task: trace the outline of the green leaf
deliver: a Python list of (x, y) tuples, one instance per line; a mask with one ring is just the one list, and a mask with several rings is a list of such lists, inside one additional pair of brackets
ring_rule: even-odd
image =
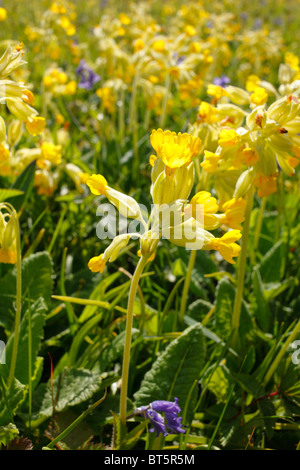
[[(36, 300), (41, 297), (46, 301), (47, 305), (50, 301), (52, 286), (52, 263), (50, 255), (46, 252), (39, 252), (30, 256), (22, 261), (22, 290), (23, 300), (27, 300), (30, 295), (30, 300)], [(0, 324), (9, 330), (11, 330), (13, 326), (15, 312), (16, 290), (16, 269), (15, 267), (5, 275), (0, 281), (1, 285), (0, 300), (0, 308), (3, 313), (0, 320)]]
[(7, 445), (14, 439), (18, 436), (19, 432), (17, 428), (14, 423), (9, 423), (8, 425), (4, 426), (0, 426), (0, 444), (4, 445), (5, 446)]
[(208, 383), (208, 388), (216, 397), (218, 403), (225, 403), (227, 400), (230, 392), (230, 388), (232, 384), (228, 371), (221, 365), (215, 369)]
[(189, 316), (198, 321), (204, 320), (203, 319), (213, 307), (213, 305), (209, 302), (202, 299), (198, 299), (192, 303), (188, 306), (188, 310), (187, 312), (188, 316)]
[(2, 392), (0, 402), (0, 426), (5, 426), (12, 422), (17, 410), (24, 400), (26, 393), (26, 389), (25, 385), (21, 384), (17, 379), (14, 379), (9, 389), (4, 391), (2, 388)]
[(277, 282), (281, 280), (284, 274), (286, 254), (286, 243), (280, 240), (265, 254), (258, 266), (261, 276), (263, 283)]
[(253, 284), (253, 298), (252, 303), (253, 313), (259, 325), (264, 331), (268, 331), (270, 320), (271, 313), (270, 312), (269, 306), (265, 298), (264, 293), (264, 288), (261, 277), (260, 273), (257, 267), (255, 267), (253, 273), (253, 278), (252, 276)]
[(34, 161), (28, 165), (15, 181), (11, 187), (11, 189), (16, 189), (22, 191), (22, 194), (11, 198), (10, 202), (14, 207), (17, 211), (24, 205), (30, 194), (32, 190), (34, 181), (35, 171), (35, 161)]
[[(173, 401), (176, 396), (179, 401), (179, 406), (184, 410), (185, 403), (190, 390), (195, 380), (199, 379), (200, 373), (205, 361), (206, 347), (205, 338), (203, 334), (201, 324), (199, 323), (188, 328), (176, 339), (172, 341), (161, 355), (158, 356), (152, 367), (146, 374), (143, 380), (140, 388), (135, 394), (136, 406), (146, 405), (156, 400), (168, 400)], [(195, 396), (188, 403), (189, 411), (193, 410)]]
[[(31, 344), (32, 352), (32, 371), (35, 371), (35, 365), (41, 341), (44, 335), (44, 330), (45, 318), (47, 310), (47, 306), (42, 298), (40, 298), (30, 307), (31, 311), (31, 324), (32, 346)], [(22, 384), (28, 384), (28, 369), (29, 365), (28, 348), (28, 323), (29, 309), (27, 309), (22, 319), (20, 329), (20, 334), (16, 366), (15, 372), (15, 376)], [(14, 338), (14, 334), (10, 336), (6, 349), (6, 360), (9, 365), (10, 363)]]
[[(216, 329), (215, 333), (222, 339), (228, 339), (231, 333), (233, 307), (234, 303), (236, 288), (225, 278), (218, 283), (216, 291), (216, 309), (214, 313), (216, 320)], [(243, 339), (251, 331), (252, 327), (251, 315), (244, 301), (242, 301), (241, 311), (240, 328), (239, 327), (240, 338)]]
[(23, 191), (22, 191), (15, 189), (2, 189), (1, 187), (0, 192), (0, 202), (4, 202), (9, 199), (16, 196), (23, 194)]
[[(85, 369), (66, 369), (65, 371), (53, 380), (53, 397), (51, 390), (51, 384), (50, 380), (46, 383), (42, 383), (36, 390), (33, 397), (32, 427), (36, 427), (43, 421), (51, 416), (52, 416), (53, 411), (58, 412), (66, 411), (70, 407), (72, 407), (86, 401), (92, 397), (94, 393), (98, 392), (101, 386), (101, 378), (99, 375)], [(54, 403), (52, 402), (52, 398), (54, 398)]]
[[(115, 338), (113, 340), (106, 349), (102, 352), (100, 359), (100, 368), (101, 372), (108, 370), (109, 366), (113, 364), (123, 355), (125, 340), (125, 331), (123, 331)], [(138, 334), (139, 330), (134, 328), (132, 330), (132, 339), (133, 341)]]

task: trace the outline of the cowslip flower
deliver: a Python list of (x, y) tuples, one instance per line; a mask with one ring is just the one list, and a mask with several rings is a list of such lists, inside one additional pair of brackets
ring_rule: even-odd
[(137, 219), (144, 223), (144, 220), (141, 211), (140, 207), (135, 199), (112, 188), (108, 184), (105, 178), (101, 175), (92, 174), (87, 180), (86, 183), (89, 187), (91, 191), (94, 195), (103, 195), (107, 197), (109, 201), (113, 204), (124, 217), (129, 218)]
[[(156, 436), (162, 435), (167, 436), (168, 434), (172, 434), (185, 433), (185, 431), (182, 427), (182, 417), (177, 416), (181, 411), (181, 410), (178, 404), (178, 398), (175, 398), (173, 402), (162, 400), (153, 401), (153, 402), (146, 406), (142, 406), (136, 409), (134, 412), (135, 415), (142, 414), (147, 418), (148, 418), (153, 426), (153, 428), (149, 429), (149, 432), (156, 432)], [(163, 417), (161, 413), (165, 413)]]
[(236, 264), (232, 257), (237, 257), (241, 249), (240, 244), (234, 243), (242, 237), (240, 230), (231, 230), (226, 233), (220, 238), (211, 238), (203, 247), (204, 250), (211, 249), (218, 251), (225, 260), (231, 264)]
[(0, 262), (5, 263), (11, 264), (15, 264), (17, 260), (17, 254), (16, 235), (17, 237), (16, 229), (16, 225), (14, 219), (8, 214), (3, 215), (0, 209)]
[[(141, 233), (131, 233), (126, 236), (116, 236), (105, 252), (92, 258), (89, 263), (89, 268), (94, 272), (103, 272), (106, 263), (115, 259), (121, 250), (127, 245), (129, 238), (133, 237), (140, 240), (140, 255), (148, 260), (153, 258), (159, 242), (163, 238), (176, 245), (195, 250), (202, 249), (215, 249), (224, 254), (227, 261), (233, 263), (232, 258), (238, 255), (239, 248), (231, 239), (224, 237), (220, 241), (209, 231), (224, 226), (238, 229), (243, 219), (242, 209), (231, 202), (224, 213), (217, 213), (218, 205), (215, 198), (205, 191), (198, 192), (189, 203), (188, 198), (194, 183), (194, 174), (192, 157), (200, 150), (201, 140), (188, 134), (182, 134), (159, 129), (151, 133), (151, 144), (158, 155), (151, 155), (152, 175), (151, 196), (154, 203), (148, 220), (144, 220), (140, 207), (135, 199), (110, 187), (104, 176), (95, 174), (88, 177), (86, 183), (94, 195), (104, 195), (119, 211), (121, 215), (138, 221), (143, 229)], [(175, 152), (174, 161), (177, 165), (170, 173), (169, 166), (165, 164), (171, 162), (164, 157), (172, 145), (176, 152), (179, 147), (182, 160)], [(235, 241), (240, 238), (240, 233), (237, 229)]]
[(33, 116), (30, 120), (26, 121), (26, 128), (29, 133), (34, 136), (39, 135), (44, 129), (46, 125), (46, 119), (40, 116)]

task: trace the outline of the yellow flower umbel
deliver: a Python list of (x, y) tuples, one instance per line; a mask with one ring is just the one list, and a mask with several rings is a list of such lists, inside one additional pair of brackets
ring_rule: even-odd
[[(94, 272), (102, 272), (107, 262), (115, 259), (121, 249), (127, 245), (128, 241), (132, 235), (140, 239), (140, 251), (142, 258), (146, 256), (147, 259), (153, 257), (159, 241), (162, 237), (168, 239), (171, 243), (191, 249), (217, 249), (232, 263), (232, 258), (238, 254), (239, 247), (234, 244), (231, 237), (222, 237), (221, 241), (208, 231), (218, 228), (222, 225), (239, 228), (243, 219), (243, 215), (240, 201), (232, 201), (224, 208), (225, 213), (218, 213), (218, 204), (215, 198), (207, 191), (199, 191), (188, 204), (187, 199), (194, 183), (192, 157), (200, 151), (201, 140), (188, 134), (182, 134), (160, 129), (153, 131), (150, 138), (153, 147), (157, 154), (151, 156), (150, 160), (152, 164), (152, 185), (151, 192), (154, 204), (148, 223), (144, 220), (138, 203), (131, 197), (111, 188), (104, 176), (94, 174), (87, 178), (86, 183), (94, 195), (104, 195), (119, 211), (121, 215), (140, 221), (145, 230), (143, 234), (130, 234), (117, 236), (103, 253), (92, 258), (89, 262), (89, 268)], [(239, 230), (235, 230), (235, 242), (240, 237)]]

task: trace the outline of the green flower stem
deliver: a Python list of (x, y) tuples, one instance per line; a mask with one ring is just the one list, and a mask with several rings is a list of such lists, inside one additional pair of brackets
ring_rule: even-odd
[(245, 220), (243, 224), (242, 242), (241, 251), (239, 257), (238, 271), (237, 284), (237, 288), (235, 298), (233, 311), (232, 322), (233, 338), (232, 336), (233, 347), (236, 345), (237, 337), (240, 324), (241, 307), (242, 303), (245, 276), (247, 255), (248, 239), (249, 237), (250, 219), (253, 202), (253, 187), (248, 192), (246, 196), (246, 201)]
[(165, 83), (165, 92), (162, 105), (162, 112), (160, 120), (160, 127), (163, 128), (165, 124), (167, 111), (167, 107), (169, 95), (171, 87), (171, 77), (169, 73), (167, 73)]
[(300, 332), (300, 320), (299, 320), (292, 332), (287, 339), (275, 359), (272, 363), (264, 379), (263, 384), (265, 387), (269, 381), (274, 373), (275, 373), (276, 369), (287, 350), (289, 345), (297, 338), (297, 336)]
[(16, 308), (15, 325), (13, 346), (11, 360), (10, 368), (7, 386), (10, 387), (14, 378), (19, 340), (21, 316), (22, 285), (21, 260), (21, 254), (20, 233), (19, 224), (17, 215), (15, 211), (12, 207), (11, 215), (15, 221), (16, 235), (16, 249), (17, 253), (16, 270)]
[(252, 253), (252, 263), (254, 266), (256, 257), (256, 252), (258, 248), (261, 231), (263, 220), (263, 218), (266, 206), (266, 197), (263, 197), (261, 203), (256, 224), (256, 229), (255, 229), (253, 246)]
[(28, 302), (28, 416), (29, 430), (31, 430), (32, 405), (32, 327), (31, 310), (30, 299)]
[(182, 323), (186, 310), (187, 301), (190, 285), (192, 273), (195, 263), (197, 251), (196, 250), (192, 250), (190, 256), (188, 267), (184, 283), (182, 295), (181, 300), (179, 318), (180, 323)]
[(148, 260), (148, 257), (142, 256), (139, 261), (131, 281), (131, 283), (128, 301), (126, 325), (124, 350), (122, 372), (121, 390), (120, 401), (120, 418), (123, 425), (125, 426), (126, 421), (127, 409), (127, 395), (128, 387), (129, 367), (130, 361), (131, 339), (132, 328), (134, 309), (134, 304), (139, 282), (141, 275), (146, 264)]

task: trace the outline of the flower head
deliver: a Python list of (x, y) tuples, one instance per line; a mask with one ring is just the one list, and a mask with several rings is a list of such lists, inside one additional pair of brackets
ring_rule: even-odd
[(29, 133), (34, 136), (38, 135), (39, 134), (44, 130), (46, 123), (45, 118), (38, 116), (33, 116), (31, 120), (26, 122), (26, 128)]
[[(147, 406), (143, 406), (135, 410), (134, 414), (143, 414), (149, 419), (153, 426), (149, 431), (152, 432), (156, 432), (156, 437), (160, 434), (166, 436), (170, 433), (175, 434), (181, 433), (185, 433), (185, 431), (182, 427), (182, 418), (177, 415), (182, 411), (178, 405), (178, 398), (175, 398), (173, 402), (162, 400), (154, 401)], [(160, 414), (160, 413), (164, 413), (164, 417)]]
[(100, 81), (100, 76), (94, 72), (92, 68), (91, 68), (84, 60), (80, 61), (79, 65), (76, 70), (76, 73), (80, 80), (77, 87), (82, 88), (88, 90), (92, 89), (92, 88), (96, 83)]
[(210, 249), (217, 250), (226, 261), (232, 264), (236, 264), (232, 257), (237, 257), (241, 249), (239, 245), (234, 242), (241, 238), (241, 234), (239, 230), (231, 230), (226, 233), (220, 238), (211, 238), (208, 243), (204, 245), (203, 249)]

